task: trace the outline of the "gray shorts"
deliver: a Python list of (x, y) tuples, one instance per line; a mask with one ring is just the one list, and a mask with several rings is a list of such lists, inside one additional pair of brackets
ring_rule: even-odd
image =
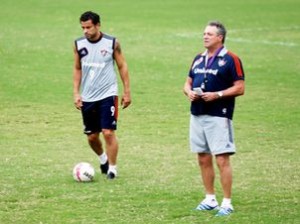
[(191, 115), (190, 120), (190, 143), (191, 151), (195, 153), (209, 153), (215, 155), (227, 153), (232, 154), (236, 153), (235, 152), (234, 135), (233, 131), (232, 120), (226, 118), (207, 115), (201, 115), (197, 116)]

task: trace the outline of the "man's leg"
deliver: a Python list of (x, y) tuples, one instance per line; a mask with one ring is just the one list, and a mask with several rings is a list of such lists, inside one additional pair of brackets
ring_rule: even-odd
[(201, 170), (201, 174), (203, 182), (205, 188), (206, 196), (204, 200), (196, 207), (196, 210), (211, 210), (218, 209), (218, 204), (214, 191), (214, 182), (215, 174), (213, 166), (213, 159), (211, 155), (212, 154), (203, 153), (199, 153), (198, 156), (198, 162)]
[(105, 140), (106, 146), (106, 150), (108, 158), (109, 163), (108, 176), (109, 179), (113, 179), (117, 174), (116, 166), (117, 166), (118, 145), (118, 142), (114, 130), (107, 129), (103, 129), (102, 132), (103, 136)]
[(95, 133), (93, 133), (88, 135), (88, 141), (90, 146), (93, 150), (98, 156), (100, 161), (100, 167), (101, 173), (106, 174), (107, 174), (108, 168), (108, 163), (107, 156), (103, 149), (101, 141), (99, 137), (99, 132)]
[(101, 142), (99, 138), (99, 133), (97, 132), (98, 133), (94, 133), (87, 135), (88, 141), (89, 144), (93, 151), (99, 156), (103, 153), (102, 143)]
[(231, 201), (232, 180), (232, 169), (230, 163), (230, 155), (228, 154), (222, 154), (216, 156), (217, 165), (218, 165), (220, 172), (221, 184), (223, 189), (223, 193), (224, 197), (221, 206), (221, 208), (216, 215), (217, 216), (226, 216), (232, 213), (233, 211), (233, 207)]
[(211, 194), (211, 195), (215, 194), (214, 189), (214, 181), (215, 175), (214, 171), (212, 158), (211, 154), (201, 153), (199, 154), (198, 155), (198, 161), (201, 171), (202, 178), (206, 193), (207, 194)]
[(218, 167), (220, 171), (220, 175), (222, 188), (223, 190), (224, 198), (231, 198), (232, 180), (232, 171), (230, 163), (230, 156), (231, 155), (227, 154), (216, 155), (216, 160)]

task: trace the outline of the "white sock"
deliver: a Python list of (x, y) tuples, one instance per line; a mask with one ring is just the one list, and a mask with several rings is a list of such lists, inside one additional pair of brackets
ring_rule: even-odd
[(213, 194), (206, 194), (205, 203), (211, 206), (215, 206), (219, 204), (218, 203), (216, 199), (216, 196)]
[(115, 165), (109, 165), (108, 173), (111, 172), (115, 174), (116, 176), (117, 174), (117, 166)]
[(224, 207), (232, 205), (231, 204), (231, 198), (223, 198), (222, 205), (220, 206)]
[(101, 164), (105, 164), (107, 161), (107, 156), (105, 152), (103, 152), (99, 157), (100, 162)]
[(216, 200), (216, 198), (215, 194), (206, 194), (206, 200), (210, 201), (215, 200)]

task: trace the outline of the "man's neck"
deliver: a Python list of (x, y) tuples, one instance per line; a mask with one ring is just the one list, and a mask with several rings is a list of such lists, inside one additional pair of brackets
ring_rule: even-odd
[(102, 36), (102, 33), (100, 32), (98, 32), (97, 35), (96, 35), (91, 39), (88, 40), (91, 42), (96, 42), (100, 40)]
[(211, 57), (216, 54), (217, 51), (222, 47), (224, 46), (221, 44), (220, 45), (214, 46), (210, 48), (207, 49), (208, 55), (208, 57)]
[(100, 33), (99, 31), (95, 37), (95, 40), (93, 41), (97, 41), (101, 39), (102, 35), (101, 31)]

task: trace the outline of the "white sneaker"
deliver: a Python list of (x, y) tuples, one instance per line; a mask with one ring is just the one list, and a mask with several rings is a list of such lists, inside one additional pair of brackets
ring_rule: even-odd
[(230, 204), (228, 205), (222, 205), (220, 209), (216, 215), (217, 216), (227, 216), (231, 214), (231, 212), (232, 214), (234, 210), (232, 205)]
[(199, 210), (214, 210), (219, 209), (218, 203), (215, 199), (209, 200), (205, 199), (194, 209)]

